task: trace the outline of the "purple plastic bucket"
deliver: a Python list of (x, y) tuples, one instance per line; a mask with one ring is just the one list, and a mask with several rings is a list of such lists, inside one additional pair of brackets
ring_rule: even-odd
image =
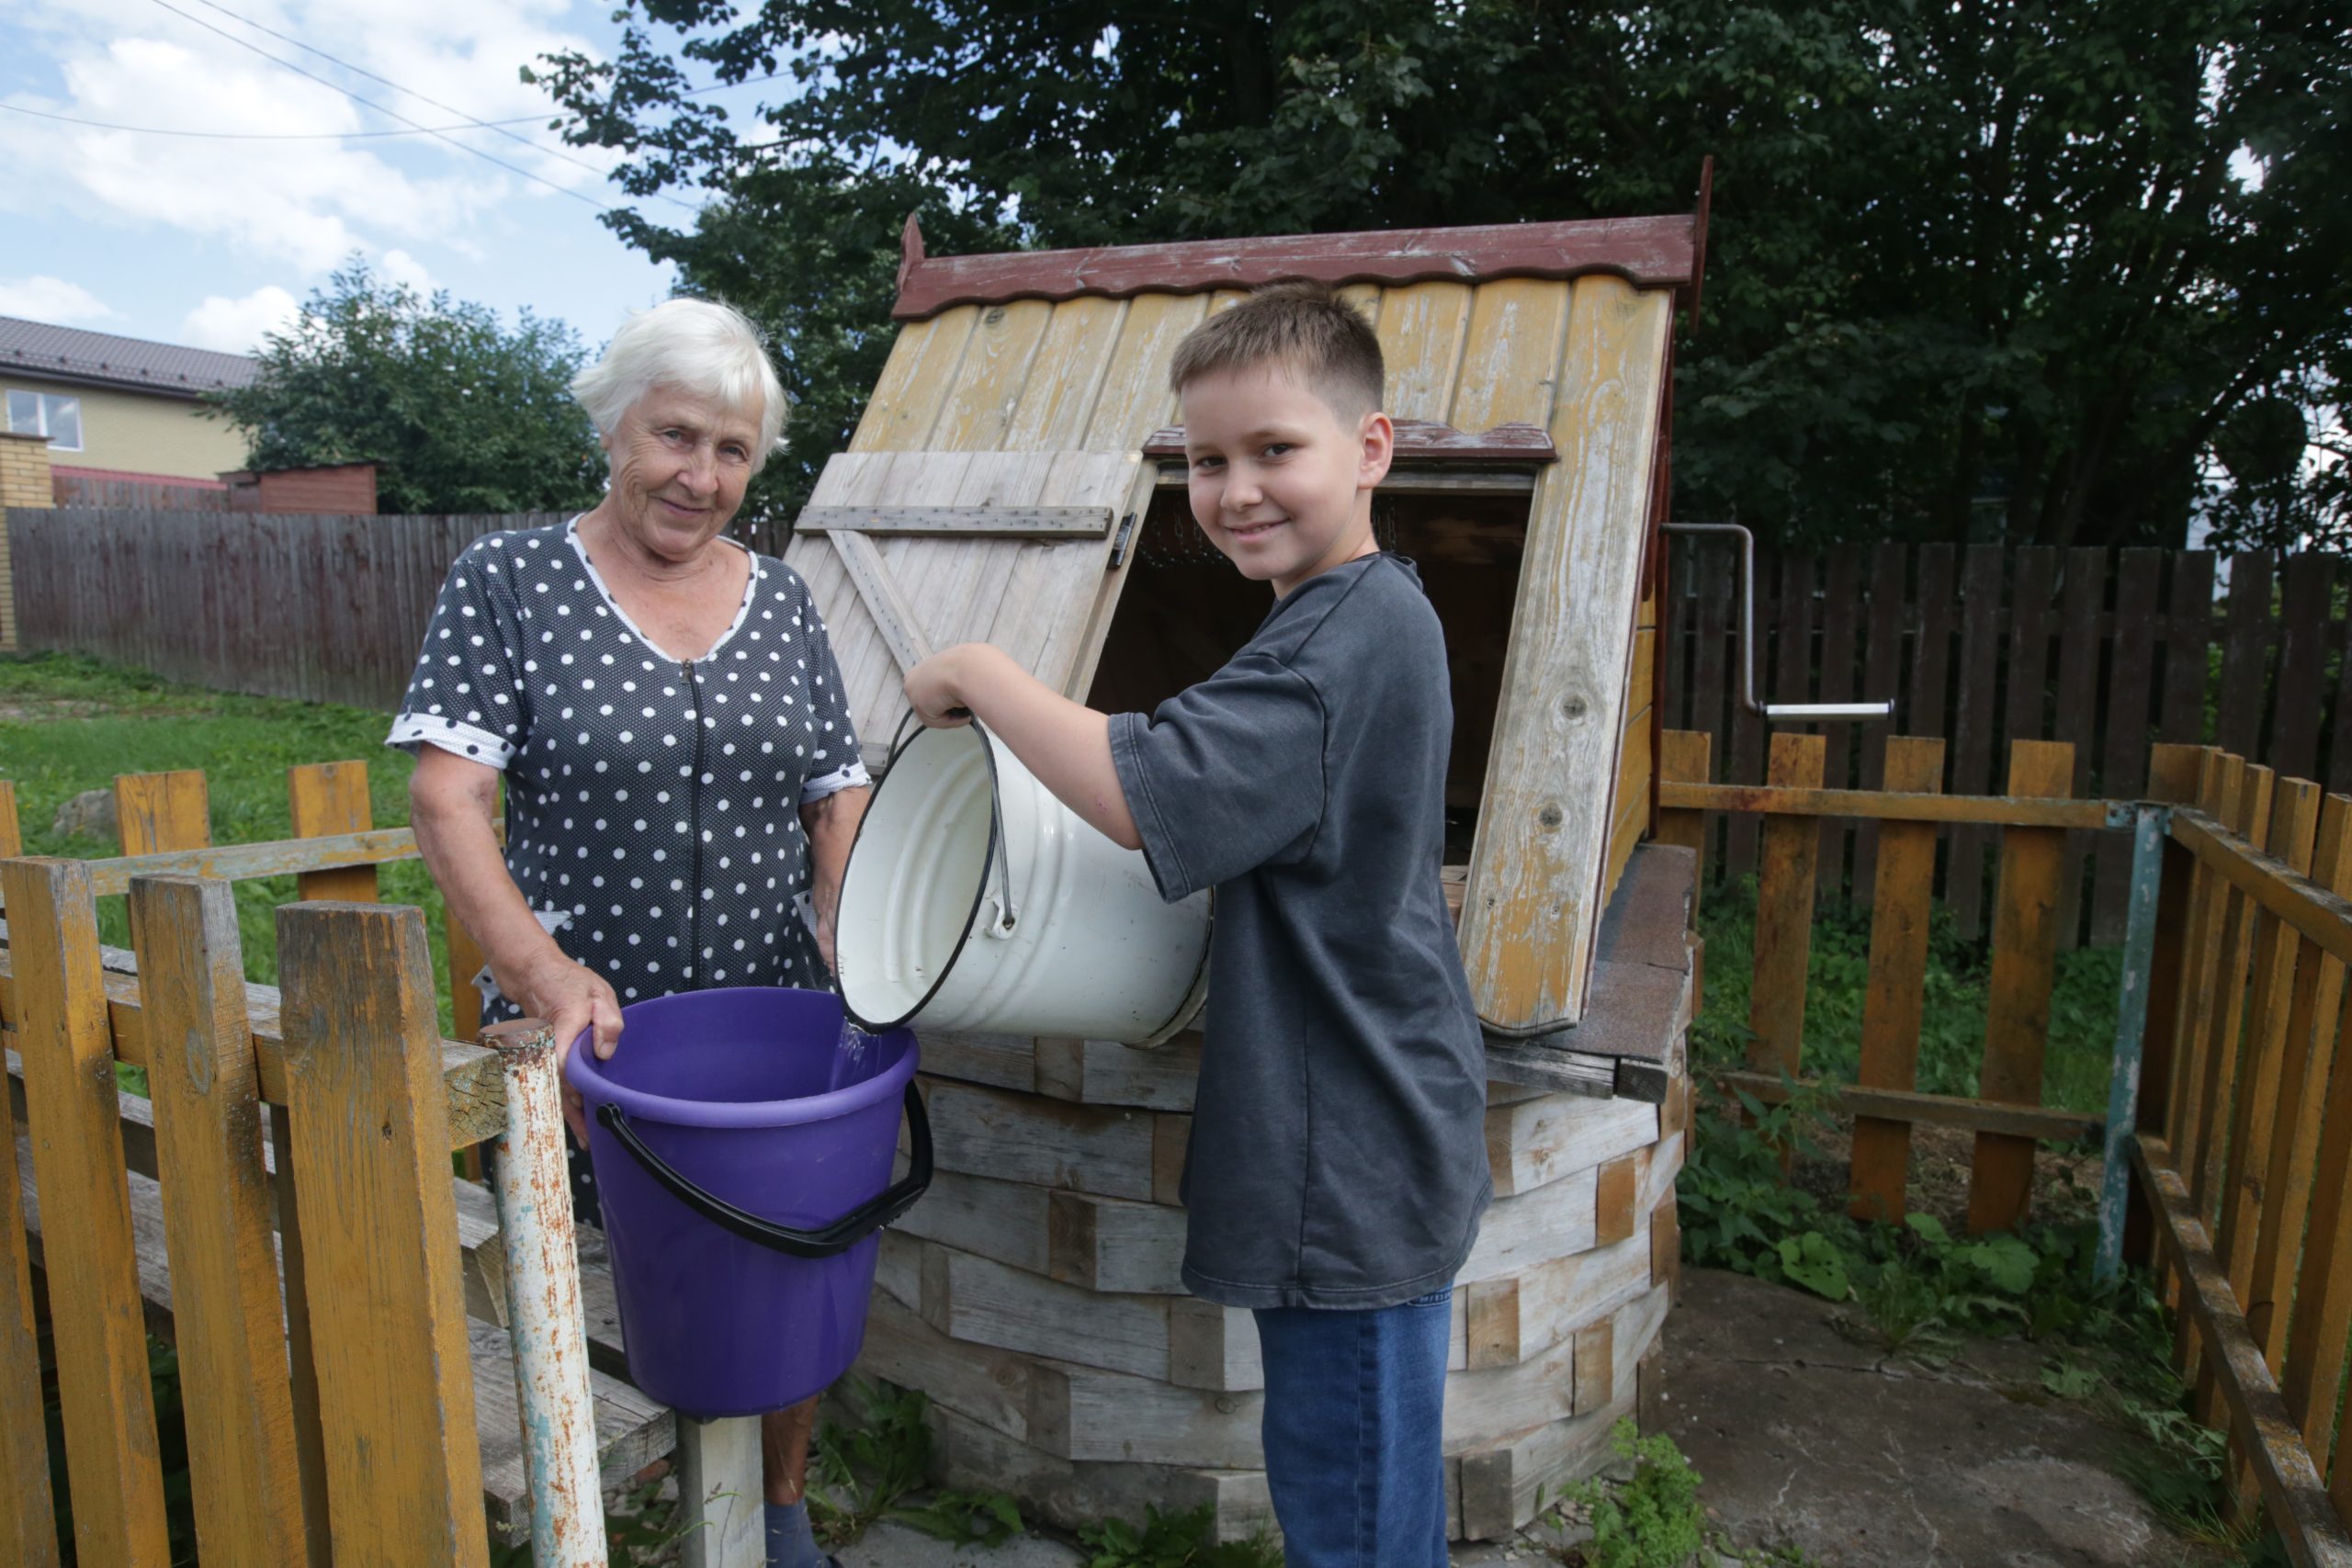
[[(910, 1030), (866, 1036), (848, 1026), (838, 996), (784, 987), (687, 992), (627, 1006), (616, 1054), (598, 1062), (583, 1038), (569, 1054), (566, 1076), (586, 1100), (594, 1161), (632, 1382), (651, 1397), (699, 1418), (783, 1409), (823, 1390), (851, 1367), (861, 1348), (881, 1228), (912, 1204), (931, 1179), (930, 1135), (912, 1081), (919, 1051)], [(897, 1185), (890, 1181), (902, 1104), (912, 1126), (913, 1169)]]

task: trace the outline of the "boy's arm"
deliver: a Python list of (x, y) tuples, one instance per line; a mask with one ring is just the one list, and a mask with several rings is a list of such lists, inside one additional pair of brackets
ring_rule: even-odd
[(925, 725), (950, 728), (976, 716), (1068, 807), (1125, 849), (1141, 850), (1142, 842), (1111, 753), (1108, 717), (1052, 691), (1001, 649), (983, 643), (967, 643), (946, 649), (920, 663), (905, 679), (908, 701)]

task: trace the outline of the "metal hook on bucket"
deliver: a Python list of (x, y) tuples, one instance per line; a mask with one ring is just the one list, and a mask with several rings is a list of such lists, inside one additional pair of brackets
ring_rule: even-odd
[[(969, 709), (955, 708), (949, 714), (962, 716), (981, 739), (983, 759), (989, 774), (990, 838), (988, 856), (998, 866), (1000, 892), (989, 900), (995, 909), (985, 933), (999, 940), (1012, 936), (1017, 919), (1012, 895), (1007, 839), (1001, 815), (1001, 791), (993, 752), (994, 742)], [(919, 717), (911, 706), (899, 721), (885, 762), (886, 775), (913, 738), (908, 726)]]

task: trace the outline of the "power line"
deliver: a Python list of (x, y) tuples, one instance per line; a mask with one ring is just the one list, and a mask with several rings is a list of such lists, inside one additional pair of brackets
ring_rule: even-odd
[[(471, 129), (544, 123), (544, 116), (526, 116), (494, 121), (471, 120), (444, 127), (307, 133), (229, 132), (133, 126), (55, 113), (2, 102), (0, 110), (85, 127), (135, 134), (192, 139), (257, 141), (334, 141), (394, 138)], [(775, 80), (790, 73), (777, 72), (735, 83), (720, 82), (685, 90), (680, 96), (691, 97)]]
[[(593, 197), (488, 153), (361, 96), (306, 68), (274, 54), (171, 4), (169, 0), (152, 0), (163, 9), (288, 70), (327, 87), (376, 112), (519, 176), (581, 201), (602, 212), (613, 210)], [(666, 197), (679, 206), (689, 205)]]
[[(354, 139), (407, 137), (439, 130), (460, 130), (474, 128), (471, 124), (430, 128), (313, 133), (262, 133), (210, 131), (131, 126), (59, 114), (0, 102), (0, 110), (81, 126), (137, 134), (200, 139), (254, 141), (337, 141)], [(499, 122), (476, 122), (511, 125), (539, 122), (544, 117), (529, 116)]]
[[(547, 147), (503, 128), (469, 116), (465, 112), (350, 62), (283, 32), (255, 21), (210, 0), (196, 0), (198, 5), (320, 58), (355, 74), (378, 83), (468, 121), (471, 125), (489, 130), (519, 144), (595, 175), (601, 179), (609, 177), (605, 170), (560, 150)], [(663, 195), (656, 197), (693, 210), (691, 205)]]

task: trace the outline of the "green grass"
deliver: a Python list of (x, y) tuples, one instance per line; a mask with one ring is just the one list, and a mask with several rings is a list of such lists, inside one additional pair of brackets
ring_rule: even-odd
[[(2094, 1115), (2106, 1111), (2121, 965), (2120, 948), (2093, 948), (2058, 953), (2044, 1058), (2044, 1105)], [(1932, 917), (1917, 1065), (1917, 1089), (1924, 1092), (1975, 1098), (1984, 1045), (1990, 962), (1987, 943), (1958, 936), (1943, 906)], [(1820, 908), (1812, 925), (1807, 998), (1800, 1076), (1849, 1083), (1856, 1078), (1868, 982), (1871, 911), (1842, 903)], [(1752, 987), (1756, 890), (1753, 879), (1706, 893), (1699, 924), (1706, 943), (1703, 1006), (1691, 1032), (1692, 1055), (1703, 1065), (1731, 1066), (1744, 1059)]]
[[(14, 780), (26, 852), (97, 859), (120, 853), (116, 842), (52, 830), (59, 807), (83, 791), (108, 788), (118, 774), (195, 768), (207, 773), (211, 835), (216, 843), (266, 841), (292, 836), (287, 771), (300, 764), (352, 760), (367, 762), (375, 827), (405, 826), (411, 759), (382, 745), (390, 716), (347, 707), (212, 692), (63, 654), (0, 656), (0, 776)], [(243, 962), (246, 978), (269, 985), (278, 980), (273, 909), (297, 897), (292, 876), (243, 882), (235, 886)], [(384, 901), (419, 906), (425, 912), (445, 1032), (450, 1027), (442, 901), (422, 863), (412, 861), (381, 867), (379, 882)], [(122, 947), (130, 944), (126, 898), (100, 899), (100, 941)]]

